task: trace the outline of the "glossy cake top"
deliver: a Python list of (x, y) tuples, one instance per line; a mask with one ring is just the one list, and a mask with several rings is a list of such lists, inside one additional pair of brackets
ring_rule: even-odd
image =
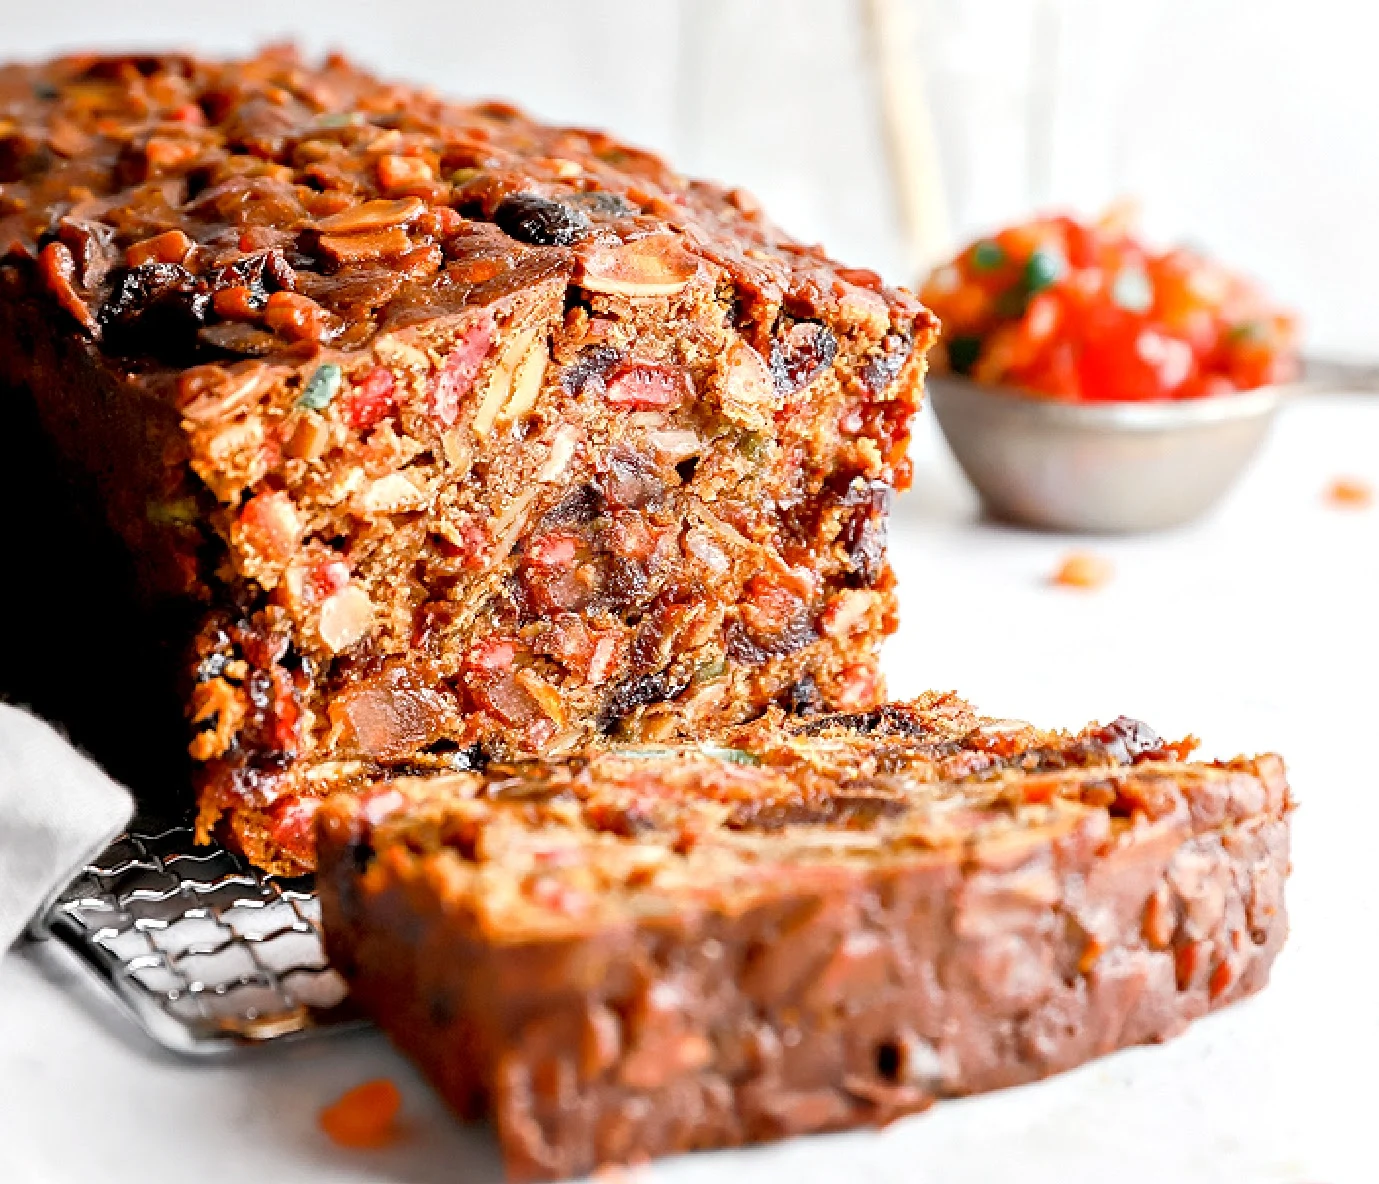
[(546, 126), (501, 103), (462, 104), (377, 79), (336, 56), (310, 66), (290, 51), (276, 50), (246, 60), (213, 62), (180, 55), (78, 56), (0, 70), (0, 254), (37, 258), (46, 286), (67, 313), (110, 353), (178, 362), (362, 346), (379, 330), (528, 287), (545, 275), (564, 274), (591, 296), (670, 296), (706, 271), (728, 292), (738, 326), (786, 382), (819, 365), (809, 332), (776, 340), (779, 316), (890, 324), (899, 340), (875, 365), (899, 370), (913, 337), (932, 332), (935, 321), (910, 293), (884, 286), (874, 273), (844, 268), (774, 228), (744, 191), (684, 179), (658, 158), (598, 132)]

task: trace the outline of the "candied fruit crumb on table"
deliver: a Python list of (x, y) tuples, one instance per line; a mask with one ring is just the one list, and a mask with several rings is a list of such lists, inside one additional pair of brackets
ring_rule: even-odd
[(1091, 552), (1077, 551), (1068, 554), (1061, 560), (1050, 578), (1050, 582), (1057, 586), (1093, 591), (1108, 584), (1114, 577), (1114, 566), (1108, 558)]
[(360, 1003), (418, 1065), (460, 1116), (492, 1118), (511, 1180), (580, 1176), (606, 1163), (886, 1122), (946, 1098), (1035, 1080), (1119, 1048), (1173, 1037), (1192, 1020), (1261, 989), (1284, 938), (1290, 795), (1279, 757), (1186, 764), (1194, 742), (1166, 743), (1144, 724), (1124, 718), (1071, 735), (978, 716), (954, 696), (930, 695), (914, 702), (802, 719), (779, 710), (702, 740), (616, 746), (473, 772), (397, 779), (360, 796), (335, 795), (319, 813), (320, 887), (328, 950)]
[(748, 719), (777, 704), (802, 713), (871, 707), (883, 697), (876, 649), (897, 621), (885, 526), (892, 494), (911, 479), (906, 449), (936, 320), (913, 296), (779, 232), (746, 193), (680, 177), (658, 158), (593, 131), (546, 126), (501, 103), (460, 104), (366, 75), (336, 56), (317, 66), (279, 51), (216, 63), (177, 55), (76, 56), (0, 70), (0, 369), (29, 396), (66, 465), (135, 562), (140, 604), (182, 659), (203, 839), (218, 834), (266, 869), (292, 874), (312, 867), (311, 813), (325, 792), (389, 775), (572, 750), (601, 738), (654, 741)]
[(1366, 481), (1352, 477), (1337, 477), (1328, 485), (1326, 492), (1326, 500), (1332, 507), (1347, 509), (1367, 509), (1373, 502), (1373, 487)]
[(364, 1150), (385, 1147), (397, 1141), (400, 1133), (397, 1122), (401, 1106), (401, 1096), (396, 1084), (384, 1078), (365, 1082), (348, 1090), (335, 1101), (321, 1110), (319, 1121), (322, 1129), (332, 1141), (343, 1147)]

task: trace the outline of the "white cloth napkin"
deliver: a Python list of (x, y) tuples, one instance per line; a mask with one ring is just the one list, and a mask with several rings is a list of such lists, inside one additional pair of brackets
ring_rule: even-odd
[(0, 703), (0, 956), (6, 951), (40, 910), (125, 827), (134, 810), (131, 796), (49, 725), (16, 707)]

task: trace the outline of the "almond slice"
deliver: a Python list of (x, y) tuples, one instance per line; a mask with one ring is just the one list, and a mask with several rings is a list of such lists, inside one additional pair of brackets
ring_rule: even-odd
[(361, 492), (356, 500), (360, 510), (367, 514), (381, 514), (405, 512), (421, 508), (427, 503), (427, 495), (415, 485), (402, 473), (392, 473), (375, 480)]
[(328, 598), (322, 605), (318, 627), (318, 633), (323, 643), (335, 654), (348, 648), (363, 637), (372, 629), (374, 621), (374, 607), (366, 591), (355, 584), (350, 584)]
[(777, 389), (768, 365), (755, 350), (745, 342), (736, 341), (727, 352), (721, 384), (720, 402), (725, 417), (750, 430), (762, 431), (772, 423), (774, 413), (783, 406), (783, 396)]
[(95, 317), (75, 288), (76, 267), (74, 258), (69, 248), (60, 242), (50, 242), (39, 255), (38, 266), (40, 276), (61, 307), (73, 317), (93, 336), (99, 336), (100, 327)]
[(380, 362), (411, 370), (421, 374), (427, 374), (433, 367), (432, 361), (423, 350), (393, 334), (380, 338), (375, 346), (375, 353)]
[(467, 473), (472, 463), (472, 452), (466, 430), (459, 424), (445, 430), (442, 434), (442, 450), (449, 464), (458, 471), (457, 476), (461, 478)]
[(544, 341), (537, 341), (521, 360), (512, 380), (512, 393), (496, 420), (501, 425), (517, 420), (531, 409), (540, 393), (549, 358)]
[(347, 234), (379, 230), (407, 224), (419, 217), (426, 209), (426, 203), (418, 197), (411, 196), (397, 199), (378, 199), (366, 201), (319, 220), (314, 225), (315, 229), (328, 234)]
[(698, 261), (682, 247), (674, 235), (658, 234), (615, 245), (596, 246), (581, 255), (577, 283), (587, 291), (641, 298), (673, 295), (682, 290), (697, 273)]
[(538, 331), (533, 327), (518, 333), (509, 342), (491, 373), (479, 406), (472, 421), (474, 435), (485, 436), (492, 430), (500, 410), (505, 407), (513, 392), (513, 382), (516, 370), (531, 350)]
[(559, 428), (552, 439), (547, 459), (537, 474), (536, 480), (541, 483), (550, 483), (560, 478), (567, 468), (576, 450), (579, 432), (573, 425), (566, 424)]
[(181, 409), (182, 416), (193, 424), (204, 425), (217, 423), (226, 420), (247, 407), (266, 391), (273, 381), (286, 373), (285, 368), (260, 365), (244, 370), (235, 371), (212, 365), (197, 367), (184, 373), (179, 386), (179, 395), (189, 400)]
[(382, 229), (332, 235), (321, 235), (316, 252), (331, 264), (342, 267), (398, 257), (409, 249), (412, 245), (405, 230), (400, 225)]
[(565, 727), (566, 717), (560, 695), (556, 688), (531, 670), (523, 668), (517, 671), (514, 676), (514, 681), (528, 693), (542, 711), (546, 715), (559, 727)]
[(226, 465), (237, 454), (259, 448), (264, 442), (265, 434), (262, 422), (256, 418), (230, 424), (209, 435), (204, 442), (204, 452), (214, 462)]

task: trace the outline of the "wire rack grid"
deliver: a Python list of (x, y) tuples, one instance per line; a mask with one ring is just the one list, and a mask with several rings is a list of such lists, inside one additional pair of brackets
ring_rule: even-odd
[(326, 963), (318, 902), (311, 878), (287, 879), (265, 875), (222, 846), (196, 846), (191, 826), (137, 821), (90, 864), (51, 905), (38, 931), (68, 946), (114, 995), (125, 1011), (161, 1046), (182, 1054), (210, 1055), (363, 1024), (347, 1003), (345, 983)]

